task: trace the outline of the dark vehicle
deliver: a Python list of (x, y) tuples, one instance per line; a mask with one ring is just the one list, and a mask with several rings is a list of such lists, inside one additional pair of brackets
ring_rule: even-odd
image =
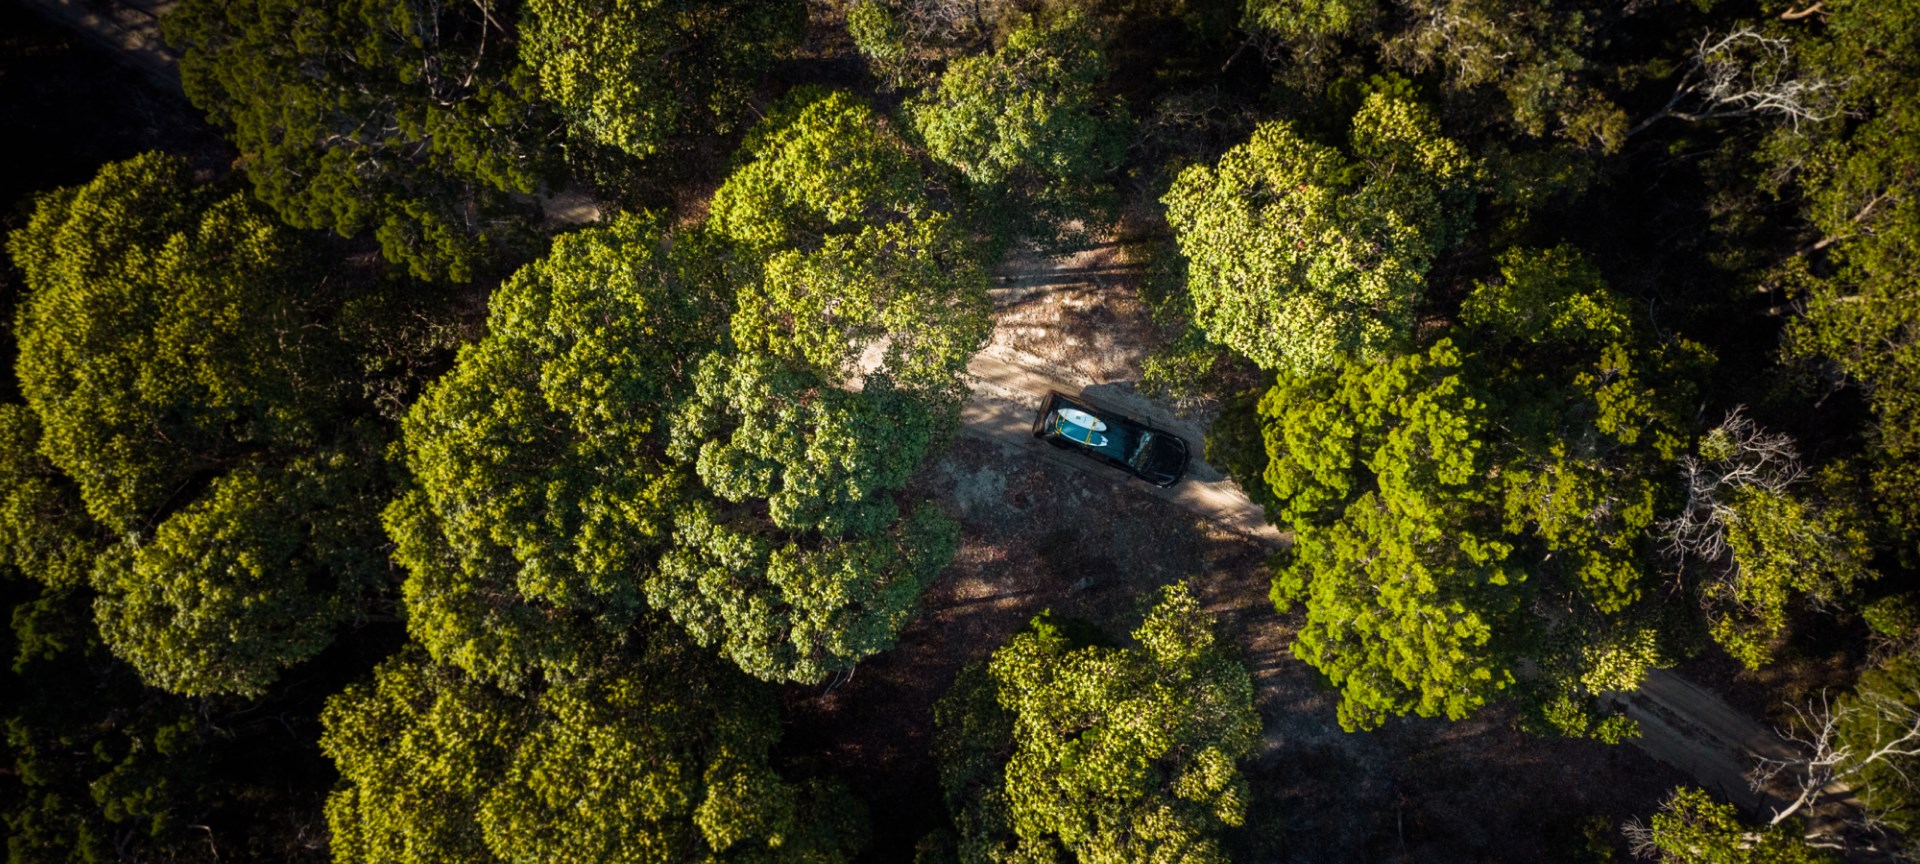
[(1034, 424), (1033, 435), (1056, 447), (1080, 452), (1162, 488), (1174, 485), (1184, 476), (1189, 456), (1188, 444), (1179, 436), (1113, 412), (1100, 409), (1056, 391), (1050, 391)]

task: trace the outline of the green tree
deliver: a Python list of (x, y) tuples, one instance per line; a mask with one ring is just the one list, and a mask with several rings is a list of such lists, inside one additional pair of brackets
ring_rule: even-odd
[(669, 140), (701, 121), (731, 122), (747, 104), (756, 78), (798, 29), (802, 7), (763, 0), (687, 0), (683, 2), (643, 2), (639, 0), (596, 0), (592, 2), (530, 1), (522, 24), (521, 57), (538, 78), (541, 95), (589, 138), (641, 159), (656, 155)]
[(336, 627), (354, 618), (383, 577), (377, 503), (387, 490), (367, 474), (378, 459), (364, 450), (293, 462), (277, 472), (245, 466), (217, 479), (206, 493), (158, 526), (151, 538), (126, 540), (104, 554), (94, 563), (98, 623), (103, 641), (153, 685), (188, 696), (230, 693), (258, 697), (288, 667), (315, 655), (332, 642)]
[(767, 354), (833, 382), (850, 382), (879, 372), (905, 388), (951, 399), (969, 360), (991, 330), (990, 306), (972, 247), (946, 216), (933, 216), (926, 219), (873, 227), (855, 234), (831, 234), (814, 251), (783, 250), (766, 261), (762, 277), (740, 287), (730, 332), (741, 351)]
[(479, 817), (489, 844), (502, 859), (517, 861), (565, 860), (619, 862), (709, 861), (823, 864), (848, 860), (863, 845), (864, 823), (851, 798), (821, 783), (807, 789), (783, 780), (768, 763), (768, 752), (779, 736), (777, 712), (766, 694), (729, 670), (705, 668), (699, 659), (667, 664), (656, 657), (650, 665), (556, 688), (540, 697), (538, 723), (519, 744), (502, 780), (483, 802)]
[(555, 151), (544, 140), (560, 124), (530, 99), (536, 77), (516, 59), (513, 4), (491, 0), (479, 2), (364, 0), (318, 4), (289, 0), (189, 0), (166, 15), (166, 38), (182, 49), (181, 78), (190, 100), (230, 132), (258, 196), (293, 226), (375, 236), (388, 259), (427, 279), (469, 280), (523, 233), (535, 209), (525, 197), (551, 184), (558, 170)]
[(1125, 111), (1101, 94), (1107, 72), (1105, 56), (1091, 22), (1071, 11), (1052, 23), (1031, 23), (1013, 31), (996, 52), (955, 59), (926, 95), (907, 106), (914, 127), (934, 158), (958, 169), (970, 184), (987, 191), (1007, 184), (1028, 197), (1016, 198), (1061, 210), (1060, 218), (1088, 218), (1098, 180), (1118, 165), (1126, 144)]
[[(13, 612), (12, 644), (21, 648), (9, 667), (0, 667), (0, 734), (4, 734), (5, 776), (0, 785), (0, 824), (5, 825), (5, 859), (13, 864), (63, 864), (128, 861), (210, 862), (229, 859), (235, 851), (282, 861), (311, 860), (310, 835), (296, 837), (295, 820), (310, 828), (312, 802), (306, 784), (312, 770), (311, 743), (301, 735), (310, 716), (286, 700), (236, 704), (233, 700), (189, 698), (147, 686), (130, 666), (111, 657), (95, 631), (92, 595), (84, 584), (60, 589), (40, 585), (37, 597), (12, 569), (0, 563), (0, 588)], [(46, 640), (44, 631), (63, 634), (60, 640)]]
[(763, 356), (713, 354), (701, 366), (691, 398), (674, 418), (674, 454), (691, 466), (717, 504), (684, 509), (677, 521), (674, 546), (646, 587), (651, 604), (670, 613), (700, 644), (717, 645), (745, 671), (768, 680), (818, 681), (892, 645), (914, 610), (921, 593), (955, 553), (958, 527), (930, 503), (919, 503), (903, 519), (895, 499), (929, 450), (933, 418), (924, 402), (875, 375), (861, 392), (843, 390)]
[[(1504, 122), (1512, 131), (1498, 136), (1525, 147), (1527, 139), (1558, 137), (1579, 148), (1617, 152), (1629, 134), (1629, 118), (1607, 85), (1617, 76), (1671, 68), (1671, 61), (1653, 63), (1609, 48), (1626, 14), (1555, 0), (1247, 0), (1246, 19), (1253, 28), (1289, 38), (1297, 63), (1338, 68), (1337, 59), (1358, 55), (1399, 73), (1439, 82), (1446, 101), (1463, 109), (1453, 113), (1463, 122), (1481, 127)], [(1357, 40), (1361, 45), (1341, 51), (1336, 39)]]
[[(330, 305), (342, 294), (311, 267), (307, 244), (238, 195), (224, 197), (193, 183), (183, 161), (156, 153), (105, 166), (89, 184), (47, 194), (8, 244), (31, 289), (17, 320), (21, 388), (34, 422), (14, 414), (11, 445), (37, 448), (44, 462), (16, 451), (8, 456), (20, 481), (7, 491), (11, 562), (64, 593), (74, 591), (83, 572), (99, 593), (98, 622), (107, 645), (152, 683), (188, 694), (259, 693), (286, 667), (312, 656), (330, 642), (333, 627), (358, 615), (381, 574), (371, 530), (386, 480), (379, 463), (382, 429), (344, 417), (352, 353), (335, 335)], [(98, 558), (108, 536), (120, 542)]]
[(524, 699), (501, 694), (411, 650), (382, 663), (371, 685), (359, 684), (328, 701), (322, 747), (340, 769), (341, 780), (326, 804), (336, 862), (448, 862), (584, 860), (616, 862), (837, 862), (849, 859), (863, 845), (864, 823), (857, 804), (829, 784), (791, 784), (772, 770), (767, 758), (780, 730), (772, 701), (743, 678), (702, 659), (654, 653), (643, 660), (615, 663), (596, 678), (579, 680)]
[(151, 153), (103, 167), (93, 182), (44, 195), (26, 227), (10, 236), (8, 248), (31, 290), (16, 320), (21, 391), (41, 423), (40, 451), (77, 484), (92, 516), (113, 531), (137, 531), (163, 515), (194, 478), (223, 469), (246, 449), (311, 442), (314, 421), (335, 397), (325, 362), (325, 340), (310, 336), (309, 317), (295, 301), (319, 279), (303, 271), (301, 244), (239, 196), (219, 198), (194, 184), (182, 159)]
[(1392, 714), (1465, 717), (1514, 681), (1508, 640), (1496, 640), (1496, 627), (1520, 605), (1523, 574), (1505, 564), (1512, 545), (1500, 534), (1490, 473), (1488, 407), (1462, 369), (1461, 352), (1444, 338), (1427, 353), (1350, 368), (1336, 377), (1282, 379), (1261, 401), (1270, 458), (1264, 475), (1297, 537), (1274, 581), (1273, 597), (1282, 611), (1303, 602), (1307, 617), (1292, 650), (1342, 688), (1339, 720), (1347, 729), (1372, 728)]
[[(1531, 718), (1563, 732), (1616, 740), (1629, 731), (1623, 720), (1594, 715), (1594, 694), (1631, 688), (1661, 660), (1645, 589), (1660, 564), (1649, 544), (1672, 465), (1687, 434), (1685, 381), (1701, 357), (1689, 343), (1653, 344), (1588, 263), (1570, 248), (1503, 252), (1499, 277), (1478, 285), (1463, 305), (1458, 337), (1478, 350), (1468, 355), (1448, 336), (1426, 351), (1308, 378), (1283, 376), (1258, 405), (1268, 452), (1263, 480), (1297, 538), (1275, 578), (1274, 598), (1283, 610), (1302, 603), (1308, 618), (1293, 649), (1342, 688), (1341, 721), (1350, 728), (1369, 728), (1396, 714), (1464, 716), (1516, 685)], [(1529, 660), (1538, 672), (1525, 682), (1515, 673)]]
[(870, 108), (845, 92), (804, 91), (774, 108), (766, 121), (750, 132), (744, 152), (749, 156), (715, 192), (710, 206), (708, 226), (721, 236), (750, 249), (770, 254), (783, 248), (809, 249), (818, 245), (827, 234), (857, 233), (873, 225), (923, 218), (933, 213), (925, 179), (903, 142), (886, 132)]
[(1742, 823), (1735, 808), (1696, 788), (1677, 788), (1645, 827), (1629, 826), (1628, 835), (1638, 853), (1672, 864), (1836, 864), (1842, 859), (1833, 853), (1815, 848), (1787, 826), (1751, 827)]
[(1864, 392), (1878, 422), (1866, 434), (1872, 461), (1872, 480), (1887, 523), (1906, 540), (1908, 556), (1920, 547), (1920, 476), (1910, 469), (1920, 450), (1920, 342), (1920, 291), (1911, 277), (1920, 253), (1920, 181), (1910, 169), (1920, 155), (1920, 19), (1909, 5), (1846, 1), (1827, 4), (1820, 15), (1800, 23), (1795, 47), (1804, 75), (1830, 82), (1838, 109), (1821, 122), (1777, 130), (1764, 151), (1771, 179), (1789, 178), (1803, 193), (1800, 203), (1812, 234), (1802, 256), (1785, 264), (1781, 281), (1802, 293), (1805, 314), (1789, 324), (1789, 355), (1828, 363)]
[(24, 672), (22, 684), (34, 688), (32, 695), (11, 706), (5, 727), (9, 764), (18, 785), (9, 791), (5, 820), (9, 864), (52, 864), (118, 861), (141, 855), (155, 860), (204, 861), (205, 834), (190, 830), (227, 790), (216, 789), (207, 764), (213, 736), (185, 700), (142, 687), (123, 667), (106, 673), (98, 666), (69, 657)]
[(1167, 587), (1134, 635), (1137, 646), (1122, 648), (1078, 643), (1045, 615), (995, 653), (984, 677), (965, 675), (939, 709), (943, 784), (960, 830), (963, 861), (1226, 861), (1218, 834), (1244, 821), (1250, 792), (1237, 764), (1252, 754), (1260, 735), (1250, 676), (1213, 633), (1210, 621), (1184, 584)]
[(1606, 39), (1602, 31), (1613, 22), (1601, 11), (1549, 0), (1529, 0), (1520, 3), (1483, 0), (1408, 0), (1399, 11), (1405, 26), (1382, 41), (1382, 53), (1393, 65), (1413, 75), (1439, 70), (1450, 92), (1462, 95), (1485, 89), (1497, 91), (1505, 103), (1504, 119), (1523, 135), (1534, 138), (1557, 135), (1579, 146), (1615, 151), (1623, 145), (1628, 133), (1628, 116), (1597, 83), (1605, 80), (1609, 66), (1594, 59)]
[(643, 607), (639, 581), (666, 542), (682, 478), (665, 457), (665, 419), (688, 362), (713, 340), (719, 308), (697, 242), (684, 238), (672, 250), (662, 227), (646, 218), (623, 215), (608, 225), (561, 236), (548, 256), (524, 267), (492, 296), (487, 336), (463, 349), (453, 369), (424, 392), (405, 418), (403, 438), (415, 485), (387, 510), (386, 520), (397, 560), (410, 571), (405, 588), (409, 630), (436, 658), (498, 683), (517, 688), (536, 672), (580, 672), (621, 641)]
[(1868, 564), (1874, 554), (1864, 515), (1843, 491), (1845, 466), (1832, 466), (1811, 489), (1792, 439), (1765, 431), (1737, 409), (1699, 440), (1698, 454), (1680, 460), (1689, 498), (1685, 509), (1662, 526), (1670, 551), (1691, 567), (1713, 640), (1752, 670), (1772, 660), (1773, 645), (1786, 631), (1789, 604), (1802, 596), (1822, 606), (1834, 605), (1861, 583), (1878, 577)]
[(1878, 823), (1902, 835), (1892, 844), (1911, 853), (1920, 834), (1920, 784), (1915, 783), (1914, 772), (1920, 768), (1920, 674), (1920, 663), (1909, 657), (1897, 657), (1862, 673), (1851, 692), (1839, 699), (1835, 741), (1849, 757), (1837, 769), (1852, 774), (1843, 780)]
[(1248, 0), (1245, 4), (1245, 21), (1253, 27), (1305, 42), (1367, 32), (1374, 24), (1380, 13), (1380, 0)]
[(526, 708), (516, 700), (498, 694), (449, 667), (434, 665), (419, 649), (410, 647), (379, 665), (370, 683), (358, 683), (327, 699), (319, 748), (332, 760), (341, 778), (325, 805), (334, 862), (395, 862), (399, 864), (463, 864), (498, 860), (488, 849), (476, 815), (484, 797), (497, 787), (529, 722)]
[(649, 602), (747, 671), (768, 680), (817, 681), (893, 644), (927, 584), (954, 554), (958, 528), (928, 502), (901, 507), (906, 482), (958, 416), (967, 362), (989, 334), (991, 317), (977, 254), (928, 198), (923, 176), (903, 144), (880, 129), (870, 109), (842, 93), (805, 93), (771, 110), (769, 119), (749, 135), (748, 158), (716, 192), (707, 227), (732, 247), (729, 269), (737, 285), (728, 348), (704, 356), (672, 421), (672, 456), (697, 477), (694, 502), (679, 513), (671, 551), (646, 586)]
[(1408, 341), (1430, 263), (1469, 215), (1474, 167), (1459, 145), (1441, 135), (1433, 118), (1421, 105), (1384, 94), (1373, 94), (1353, 118), (1349, 155), (1309, 140), (1296, 127), (1280, 121), (1261, 125), (1249, 142), (1229, 150), (1216, 166), (1196, 165), (1181, 173), (1164, 200), (1187, 266), (1196, 322), (1212, 339), (1266, 368), (1304, 375), (1336, 369), (1344, 359), (1372, 360)]
[(109, 538), (87, 514), (76, 487), (39, 453), (39, 419), (23, 404), (0, 404), (0, 567), (12, 569), (57, 593), (86, 587), (93, 560)]

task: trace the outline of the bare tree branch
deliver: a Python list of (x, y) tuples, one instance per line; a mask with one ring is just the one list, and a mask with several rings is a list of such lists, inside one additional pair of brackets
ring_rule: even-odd
[(1626, 132), (1629, 137), (1668, 117), (1689, 122), (1767, 114), (1785, 120), (1797, 130), (1801, 122), (1821, 122), (1839, 114), (1831, 99), (1834, 83), (1818, 77), (1803, 77), (1795, 74), (1788, 38), (1767, 36), (1752, 27), (1742, 27), (1717, 38), (1711, 31), (1702, 36), (1676, 89), (1664, 107)]

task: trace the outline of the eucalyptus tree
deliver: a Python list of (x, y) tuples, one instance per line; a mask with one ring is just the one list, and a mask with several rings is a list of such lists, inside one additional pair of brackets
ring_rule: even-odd
[(828, 864), (850, 860), (864, 843), (864, 815), (845, 793), (825, 783), (789, 783), (769, 765), (769, 751), (780, 734), (776, 710), (764, 690), (713, 661), (659, 650), (610, 664), (598, 674), (523, 697), (499, 692), (410, 648), (379, 666), (370, 682), (355, 685), (328, 700), (321, 745), (342, 775), (325, 805), (336, 862), (531, 862), (563, 859), (617, 862), (802, 862)]
[(1372, 728), (1391, 716), (1409, 713), (1458, 719), (1495, 700), (1518, 697), (1535, 721), (1559, 731), (1615, 739), (1629, 731), (1624, 719), (1596, 714), (1593, 695), (1634, 687), (1648, 668), (1663, 661), (1646, 600), (1663, 564), (1651, 542), (1663, 497), (1689, 433), (1684, 382), (1703, 359), (1695, 345), (1652, 341), (1578, 253), (1562, 249), (1512, 251), (1502, 257), (1501, 276), (1478, 286), (1463, 308), (1463, 329), (1420, 351), (1309, 377), (1281, 376), (1259, 403), (1268, 457), (1263, 479), (1297, 538), (1277, 568), (1273, 597), (1283, 610), (1300, 603), (1307, 618), (1293, 649), (1343, 691), (1339, 717), (1346, 728)]
[(423, 278), (467, 281), (493, 264), (501, 253), (523, 242), (538, 212), (530, 197), (561, 177), (560, 153), (546, 142), (562, 123), (536, 100), (537, 78), (517, 59), (514, 3), (486, 0), (480, 2), (363, 0), (314, 4), (292, 0), (187, 0), (164, 18), (167, 40), (182, 49), (181, 77), (188, 96), (217, 125), (229, 130), (258, 196), (291, 225), (376, 237), (387, 259)]
[(1186, 267), (1196, 324), (1213, 340), (1267, 369), (1302, 375), (1333, 370), (1349, 359), (1366, 363), (1408, 344), (1430, 264), (1470, 216), (1475, 167), (1460, 146), (1441, 134), (1432, 115), (1418, 103), (1377, 92), (1353, 116), (1348, 153), (1311, 140), (1296, 127), (1281, 120), (1259, 126), (1251, 140), (1228, 151), (1215, 166), (1195, 165), (1182, 172), (1164, 199)]
[(715, 194), (707, 229), (731, 247), (735, 289), (728, 344), (701, 358), (688, 395), (673, 416), (671, 455), (695, 477), (694, 503), (677, 513), (672, 547), (646, 585), (648, 599), (702, 644), (714, 646), (749, 673), (770, 680), (818, 681), (892, 645), (925, 587), (954, 553), (957, 527), (929, 501), (902, 503), (908, 479), (955, 422), (965, 390), (963, 371), (991, 327), (983, 275), (968, 238), (928, 197), (925, 178), (904, 143), (883, 129), (870, 109), (842, 93), (808, 94), (777, 109), (751, 137), (750, 156)]
[(402, 436), (413, 485), (386, 510), (386, 526), (408, 575), (404, 588), (410, 633), (437, 659), (504, 686), (520, 687), (543, 672), (577, 675), (620, 646), (645, 606), (639, 584), (665, 546), (684, 485), (683, 473), (666, 458), (664, 421), (691, 371), (691, 359), (714, 342), (723, 305), (696, 241), (675, 242), (656, 220), (627, 214), (603, 226), (562, 235), (547, 256), (525, 266), (492, 295), (487, 334), (461, 350), (452, 370), (428, 387), (405, 418)]

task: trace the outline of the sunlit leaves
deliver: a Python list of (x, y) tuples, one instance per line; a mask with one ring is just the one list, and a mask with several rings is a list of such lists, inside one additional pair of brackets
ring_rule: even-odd
[(1232, 349), (1265, 368), (1303, 375), (1335, 368), (1346, 359), (1369, 361), (1407, 340), (1429, 265), (1470, 209), (1471, 162), (1457, 144), (1441, 136), (1431, 115), (1417, 104), (1375, 93), (1353, 119), (1350, 156), (1308, 139), (1283, 121), (1262, 125), (1249, 142), (1229, 151), (1216, 166), (1195, 166), (1182, 173), (1164, 200), (1187, 264), (1196, 322), (1216, 342)]
[(616, 664), (599, 676), (559, 686), (526, 699), (500, 694), (411, 650), (382, 664), (372, 685), (357, 685), (328, 701), (322, 745), (343, 776), (326, 805), (336, 862), (604, 861), (609, 862), (841, 862), (857, 851), (865, 833), (858, 807), (829, 786), (787, 783), (767, 762), (779, 730), (772, 703), (735, 673), (671, 650)]
[(149, 540), (128, 539), (96, 560), (93, 581), (98, 592), (97, 615), (103, 641), (154, 685), (191, 696), (219, 693), (261, 694), (285, 668), (314, 655), (331, 643), (335, 627), (356, 613), (362, 595), (376, 587), (385, 569), (379, 555), (375, 500), (382, 489), (367, 478), (368, 452), (350, 452), (323, 459), (298, 461), (277, 472), (246, 467), (217, 479), (209, 491), (159, 526)]
[(92, 516), (117, 531), (135, 530), (162, 515), (186, 481), (241, 448), (302, 439), (317, 393), (300, 385), (314, 376), (315, 341), (294, 301), (303, 290), (302, 251), (289, 234), (238, 196), (215, 200), (192, 182), (182, 161), (156, 153), (105, 166), (92, 182), (44, 197), (27, 227), (11, 236), (8, 247), (33, 292), (21, 310), (17, 328), (21, 390), (41, 423), (40, 451), (78, 484)]
[(631, 216), (560, 238), (548, 257), (525, 267), (493, 296), (488, 336), (463, 350), (453, 371), (429, 388), (406, 418), (405, 439), (416, 488), (388, 510), (388, 527), (397, 544), (396, 557), (413, 573), (406, 586), (410, 629), (437, 658), (509, 685), (539, 670), (578, 671), (600, 650), (617, 643), (642, 606), (639, 579), (671, 531), (671, 511), (681, 479), (664, 460), (664, 416), (689, 354), (710, 343), (717, 309), (699, 266), (669, 252), (658, 225)]
[(1220, 831), (1244, 823), (1250, 791), (1238, 765), (1257, 745), (1259, 721), (1253, 707), (1252, 682), (1245, 669), (1216, 640), (1210, 621), (1184, 584), (1167, 587), (1134, 635), (1136, 647), (1120, 648), (1079, 643), (1044, 615), (995, 653), (985, 673), (967, 672), (939, 708), (943, 782), (960, 831), (962, 861), (1052, 861), (1061, 849), (1078, 861), (1116, 862), (1150, 860), (1225, 862)]
[(659, 152), (675, 134), (686, 134), (695, 121), (717, 119), (724, 124), (745, 111), (755, 77), (768, 65), (774, 52), (796, 29), (800, 7), (764, 0), (594, 0), (590, 2), (532, 1), (522, 25), (521, 56), (538, 77), (541, 97), (551, 101), (587, 137), (643, 159)]

